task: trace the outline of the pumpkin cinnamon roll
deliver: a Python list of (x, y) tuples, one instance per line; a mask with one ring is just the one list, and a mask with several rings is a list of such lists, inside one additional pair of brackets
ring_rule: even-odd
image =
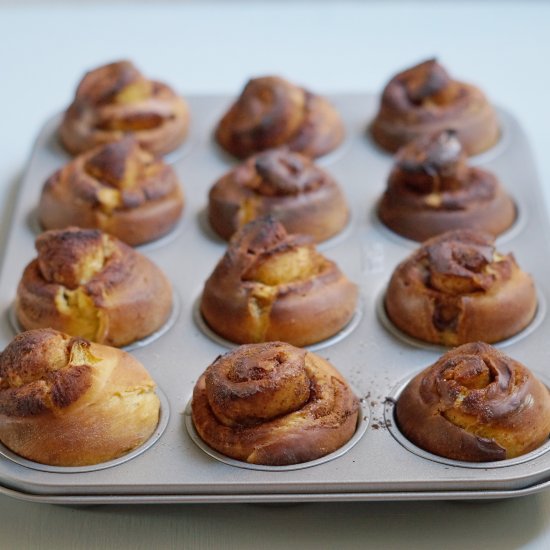
[(314, 460), (337, 450), (353, 436), (357, 426), (359, 406), (358, 400), (341, 374), (329, 363), (317, 355), (281, 342), (270, 342), (242, 346), (216, 359), (199, 379), (193, 392), (192, 419), (199, 436), (212, 448), (229, 457), (249, 463), (268, 465), (290, 465)]
[(334, 108), (326, 99), (276, 76), (268, 76), (249, 80), (240, 96), (221, 120), (216, 131), (216, 140), (229, 153), (239, 158), (245, 158), (253, 154), (267, 149), (286, 145), (292, 150), (313, 158), (321, 156), (337, 148), (343, 140), (345, 131), (340, 116)]
[(75, 98), (65, 113), (59, 131), (62, 144), (73, 155), (79, 154), (100, 144), (118, 140), (129, 134), (133, 135), (143, 148), (158, 156), (164, 155), (177, 148), (184, 140), (188, 132), (189, 118), (187, 105), (170, 87), (163, 83), (148, 79), (130, 61), (119, 61), (102, 66), (87, 73), (77, 87)]
[(515, 335), (529, 325), (536, 313), (537, 303), (536, 291), (531, 277), (520, 269), (512, 254), (505, 255), (496, 251), (491, 236), (465, 230), (449, 232), (429, 240), (394, 270), (385, 295), (385, 306), (388, 317), (401, 331), (422, 341), (449, 346), (480, 340), (490, 343), (494, 343)]
[(395, 158), (395, 163), (388, 180), (387, 188), (378, 206), (378, 215), (382, 222), (393, 231), (411, 240), (422, 241), (448, 230), (466, 228), (488, 232), (496, 236), (508, 229), (515, 222), (516, 212), (514, 203), (494, 174), (482, 169), (468, 166), (465, 152), (454, 130), (446, 130), (437, 134), (419, 137), (399, 150)]
[(456, 460), (480, 462), (510, 459), (532, 451), (548, 440), (550, 433), (550, 395), (548, 389), (523, 365), (487, 344), (478, 342), (463, 345), (446, 353), (434, 364), (423, 371), (410, 382), (399, 397), (395, 410), (398, 425), (403, 434), (412, 442), (423, 449), (434, 454)]
[(58, 466), (80, 466), (96, 464), (117, 458), (126, 454), (149, 439), (158, 425), (160, 404), (154, 390), (156, 385), (141, 363), (123, 351), (94, 343), (78, 337), (74, 338), (51, 329), (43, 329), (20, 333), (0, 355), (0, 441), (13, 452), (29, 460), (44, 464)]
[(353, 318), (358, 300), (358, 288), (348, 280), (335, 263), (321, 255), (307, 237), (299, 235), (288, 235), (282, 224), (271, 218), (251, 222), (238, 231), (231, 240), (227, 251), (205, 284), (200, 307), (203, 318), (213, 331), (226, 339), (239, 344), (277, 340), (281, 340), (297, 346), (304, 346), (321, 341), (339, 332)]
[(432, 134), (448, 128), (453, 128), (468, 155), (475, 155), (492, 147), (498, 141), (500, 133), (498, 120), (494, 110), (483, 93), (475, 86), (452, 79), (444, 68), (434, 59), (430, 59), (398, 74), (392, 78), (385, 88), (382, 94), (379, 110), (370, 128), (374, 140), (384, 149), (393, 152), (421, 135)]
[(168, 319), (172, 310), (172, 291), (170, 283), (160, 269), (147, 258), (113, 237), (97, 230), (74, 228), (63, 230), (53, 230), (43, 233), (36, 239), (37, 257), (28, 264), (18, 286), (15, 304), (15, 313), (20, 324), (25, 330), (50, 327), (75, 336), (80, 336), (99, 343), (120, 347), (145, 337), (160, 329)]
[(97, 228), (109, 233), (132, 246), (152, 241), (168, 233), (181, 217), (184, 203), (183, 195), (177, 175), (171, 167), (142, 148), (133, 137), (127, 137), (119, 141), (100, 146), (79, 156), (52, 175), (46, 182), (43, 188), (38, 209), (39, 223), (46, 229), (60, 229), (75, 225), (85, 228)]
[(227, 240), (241, 227), (252, 220), (268, 215), (272, 215), (283, 224), (286, 230), (291, 233), (300, 233), (309, 235), (317, 242), (325, 240), (339, 233), (347, 223), (349, 216), (347, 204), (339, 185), (328, 173), (317, 166), (309, 158), (284, 148), (265, 151), (252, 157), (227, 173), (214, 184), (209, 193), (208, 218), (211, 226), (221, 237)]

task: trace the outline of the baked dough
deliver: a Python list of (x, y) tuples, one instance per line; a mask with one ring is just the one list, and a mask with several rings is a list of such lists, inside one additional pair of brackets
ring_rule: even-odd
[(337, 148), (343, 142), (345, 131), (340, 116), (333, 106), (324, 98), (277, 76), (268, 76), (251, 79), (247, 84), (239, 97), (222, 118), (216, 130), (216, 139), (221, 146), (232, 155), (243, 159), (255, 153), (268, 149), (285, 145), (292, 150), (314, 158), (327, 154)]
[(242, 346), (218, 358), (199, 379), (193, 392), (192, 419), (198, 434), (210, 447), (227, 456), (248, 463), (268, 465), (288, 465), (314, 460), (337, 450), (353, 436), (357, 426), (359, 406), (358, 400), (341, 374), (329, 363), (317, 355), (281, 342), (270, 342)]
[(516, 217), (515, 205), (494, 174), (484, 169), (468, 166), (466, 156), (454, 130), (447, 130), (433, 135), (420, 136), (398, 151), (393, 168), (389, 176), (387, 187), (378, 206), (378, 214), (381, 220), (388, 228), (402, 236), (420, 242), (451, 229), (476, 229), (497, 236), (512, 226)]
[(155, 393), (155, 384), (141, 363), (121, 350), (93, 343), (79, 337), (74, 338), (51, 329), (42, 329), (20, 333), (0, 355), (0, 441), (13, 452), (25, 458), (39, 463), (56, 466), (80, 466), (96, 464), (120, 457), (146, 442), (154, 432), (159, 421), (160, 402)]
[(452, 79), (444, 68), (434, 59), (430, 59), (395, 75), (386, 86), (382, 94), (379, 111), (370, 127), (371, 134), (378, 145), (391, 152), (396, 152), (399, 148), (422, 135), (429, 135), (447, 129), (455, 130), (468, 155), (475, 155), (487, 150), (496, 144), (500, 136), (499, 124), (495, 111), (483, 93), (475, 86)]
[(38, 257), (30, 262), (24, 271), (17, 290), (15, 310), (18, 321), (25, 330), (50, 327), (75, 336), (80, 336), (99, 343), (120, 347), (145, 337), (161, 328), (169, 318), (172, 310), (172, 291), (171, 284), (159, 268), (147, 258), (113, 237), (97, 230), (74, 228), (63, 230), (51, 230), (40, 235), (36, 241)]
[(452, 459), (476, 462), (493, 461), (513, 458), (532, 451), (547, 441), (550, 433), (550, 396), (547, 388), (523, 365), (487, 344), (478, 342), (463, 345), (446, 353), (434, 364), (413, 378), (399, 397), (396, 406), (396, 416), (399, 428), (407, 438), (420, 447), (434, 454)]
[(208, 220), (218, 235), (227, 240), (241, 227), (252, 220), (268, 215), (272, 215), (281, 222), (289, 233), (299, 233), (311, 236), (315, 242), (321, 242), (339, 233), (348, 222), (349, 213), (346, 201), (341, 188), (329, 173), (314, 164), (312, 160), (298, 153), (291, 152), (285, 147), (266, 151), (253, 156), (221, 177), (209, 191)]
[(224, 338), (238, 344), (280, 340), (298, 346), (306, 346), (326, 339), (343, 329), (355, 314), (358, 298), (358, 289), (340, 270), (337, 265), (320, 254), (308, 238), (298, 235), (288, 235), (281, 223), (271, 218), (255, 220), (243, 227), (232, 239), (226, 252), (205, 284), (200, 306), (203, 317), (212, 330)]
[(189, 123), (189, 114), (187, 104), (166, 84), (146, 78), (130, 61), (118, 61), (97, 68), (85, 74), (76, 91), (75, 98), (65, 113), (59, 129), (61, 142), (70, 154), (76, 155), (104, 143), (116, 141), (129, 134), (133, 135), (141, 146), (157, 156), (165, 155), (178, 147), (184, 140), (187, 134)]
[(39, 223), (46, 229), (61, 229), (71, 226), (102, 229), (133, 247), (152, 241), (170, 232), (181, 216), (184, 204), (183, 193), (177, 176), (173, 168), (143, 149), (135, 139), (129, 136), (118, 141), (99, 146), (79, 156), (52, 175), (46, 182), (43, 188), (38, 208)]
[(459, 230), (446, 233), (427, 241), (394, 270), (385, 295), (385, 307), (389, 318), (402, 332), (426, 342), (452, 346), (479, 340), (492, 343), (511, 337), (527, 327), (534, 317), (537, 307), (536, 291), (532, 278), (519, 267), (512, 254), (504, 255), (495, 250), (492, 238), (488, 235), (466, 230)]

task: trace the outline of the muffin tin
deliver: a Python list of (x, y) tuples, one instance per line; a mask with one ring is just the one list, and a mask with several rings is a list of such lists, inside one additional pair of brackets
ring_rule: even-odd
[[(204, 211), (210, 185), (236, 163), (215, 144), (212, 137), (215, 125), (230, 103), (231, 97), (210, 96), (188, 97), (192, 118), (189, 140), (170, 157), (183, 183), (186, 201), (183, 219), (174, 232), (155, 243), (137, 248), (159, 265), (171, 280), (180, 301), (172, 327), (131, 350), (150, 372), (165, 397), (162, 404), (166, 427), (156, 442), (125, 459), (83, 472), (67, 468), (36, 468), (0, 447), (0, 492), (27, 500), (63, 503), (213, 502), (269, 502), (499, 498), (530, 494), (550, 485), (549, 444), (519, 461), (472, 465), (439, 460), (404, 445), (394, 424), (391, 398), (414, 373), (436, 361), (443, 349), (401, 339), (380, 321), (377, 308), (393, 268), (418, 245), (389, 233), (377, 220), (374, 211), (392, 164), (392, 157), (377, 148), (365, 132), (377, 109), (378, 97), (372, 94), (331, 96), (345, 123), (348, 137), (340, 149), (318, 160), (341, 183), (352, 210), (350, 225), (342, 234), (318, 246), (324, 254), (338, 263), (343, 272), (361, 288), (361, 309), (343, 334), (314, 348), (340, 370), (362, 399), (363, 415), (359, 428), (364, 429), (339, 455), (298, 468), (247, 468), (234, 461), (219, 460), (198, 446), (189, 428), (188, 405), (196, 379), (218, 355), (228, 350), (224, 342), (203, 332), (195, 306), (203, 285), (227, 246), (205, 226)], [(533, 275), (541, 298), (536, 324), (506, 343), (506, 353), (524, 364), (545, 380), (548, 353), (546, 335), (550, 327), (545, 305), (550, 294), (547, 214), (543, 208), (544, 202), (527, 140), (514, 117), (502, 109), (497, 109), (504, 135), (494, 148), (471, 160), (495, 172), (518, 205), (520, 214), (515, 226), (496, 243), (503, 252), (513, 251), (521, 267)], [(0, 345), (4, 348), (14, 335), (9, 313), (24, 266), (33, 258), (36, 230), (35, 209), (43, 181), (68, 158), (56, 139), (61, 115), (49, 119), (37, 138), (18, 196), (0, 278)]]

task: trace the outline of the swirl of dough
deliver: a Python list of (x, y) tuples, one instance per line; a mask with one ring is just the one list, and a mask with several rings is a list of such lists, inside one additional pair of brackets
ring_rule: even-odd
[(201, 438), (210, 446), (226, 456), (251, 463), (270, 465), (282, 465), (300, 463), (316, 459), (337, 450), (351, 438), (356, 428), (359, 408), (357, 399), (340, 373), (325, 360), (314, 354), (281, 342), (244, 345), (216, 359), (198, 381), (193, 394), (192, 415), (195, 427)]
[(502, 255), (495, 250), (491, 236), (465, 230), (448, 232), (427, 241), (394, 270), (386, 292), (385, 305), (388, 317), (402, 331), (423, 341), (451, 346), (479, 340), (491, 343), (505, 339), (523, 330), (533, 319), (537, 306), (536, 291), (531, 277), (519, 268), (512, 254)]
[(87, 73), (79, 84), (73, 101), (65, 113), (59, 131), (62, 144), (71, 154), (76, 155), (104, 143), (116, 141), (129, 134), (133, 135), (143, 148), (159, 157), (177, 148), (185, 139), (189, 123), (189, 115), (186, 103), (166, 84), (148, 79), (129, 61), (118, 61), (97, 68)]
[(129, 136), (119, 141), (101, 145), (77, 157), (52, 175), (44, 185), (38, 208), (38, 215), (41, 225), (46, 229), (61, 229), (71, 226), (102, 229), (133, 247), (156, 239), (168, 233), (180, 218), (184, 204), (183, 195), (178, 178), (173, 168), (140, 147), (134, 137)]
[(265, 151), (252, 157), (220, 178), (211, 189), (209, 195), (208, 218), (213, 229), (223, 238), (227, 240), (240, 228), (250, 221), (268, 215), (272, 215), (283, 224), (288, 232), (310, 235), (316, 242), (326, 240), (341, 231), (348, 221), (349, 213), (345, 198), (340, 187), (328, 173), (317, 166), (307, 157), (284, 148)]
[(452, 459), (479, 462), (513, 458), (534, 450), (548, 440), (550, 432), (550, 395), (548, 389), (523, 365), (487, 344), (478, 342), (463, 345), (446, 353), (433, 365), (420, 373), (409, 383), (398, 399), (395, 412), (399, 428), (407, 438), (420, 447), (432, 453)]
[(517, 217), (514, 203), (493, 174), (485, 170), (468, 166), (466, 156), (454, 130), (446, 130), (433, 135), (420, 136), (400, 149), (396, 156), (395, 164), (389, 176), (387, 188), (378, 206), (378, 215), (385, 225), (400, 235), (420, 242), (448, 230), (465, 228), (476, 229), (497, 235), (508, 229)]
[(237, 100), (223, 117), (216, 130), (216, 139), (223, 148), (238, 158), (244, 158), (263, 150), (286, 145), (292, 150), (310, 157), (319, 157), (333, 150), (342, 143), (344, 135), (344, 127), (339, 115), (332, 105), (324, 98), (308, 91), (276, 76), (267, 76), (250, 80)]
[(386, 86), (383, 92), (379, 110), (370, 128), (373, 138), (384, 149), (393, 152), (421, 135), (428, 135), (450, 128), (454, 129), (467, 154), (474, 155), (489, 149), (498, 141), (500, 133), (498, 121), (494, 110), (482, 92), (474, 86), (452, 79), (436, 59), (430, 59), (395, 75)]

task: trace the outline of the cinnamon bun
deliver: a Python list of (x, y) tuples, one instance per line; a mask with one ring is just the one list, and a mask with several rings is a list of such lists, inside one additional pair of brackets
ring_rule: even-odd
[(38, 257), (30, 262), (24, 271), (17, 290), (15, 310), (18, 321), (25, 330), (50, 327), (75, 336), (80, 336), (99, 343), (120, 347), (145, 337), (160, 329), (168, 319), (172, 310), (172, 287), (160, 269), (147, 258), (113, 237), (91, 229), (69, 228), (64, 230), (51, 230), (40, 235), (36, 240)]
[(118, 458), (144, 443), (153, 433), (158, 423), (160, 404), (154, 390), (156, 385), (141, 363), (123, 351), (90, 342), (79, 337), (71, 337), (51, 329), (42, 329), (20, 333), (0, 355), (0, 441), (13, 452), (29, 460), (44, 464), (58, 466), (81, 466), (95, 464)]
[(241, 344), (277, 340), (281, 340), (297, 346), (304, 346), (321, 341), (339, 332), (353, 318), (358, 300), (358, 287), (348, 280), (335, 263), (320, 255), (307, 237), (287, 234), (282, 224), (271, 218), (251, 222), (238, 231), (231, 240), (227, 251), (205, 284), (200, 307), (203, 317), (212, 330), (227, 340)]
[(337, 450), (351, 438), (356, 430), (359, 409), (358, 400), (341, 374), (329, 363), (317, 355), (281, 342), (244, 345), (216, 359), (199, 379), (193, 392), (192, 419), (198, 434), (210, 447), (227, 456), (248, 463), (268, 465), (288, 465), (314, 460)]
[(53, 174), (46, 182), (43, 188), (38, 209), (39, 222), (46, 229), (60, 229), (77, 225), (84, 228), (97, 228), (109, 233), (132, 246), (147, 243), (169, 233), (181, 216), (184, 204), (183, 195), (177, 175), (171, 167), (142, 148), (134, 137), (126, 137), (119, 141), (101, 145), (88, 152), (82, 154)]
[(252, 220), (268, 215), (272, 215), (283, 224), (286, 230), (291, 233), (300, 233), (309, 235), (317, 242), (325, 240), (339, 233), (347, 223), (349, 216), (347, 204), (339, 185), (328, 173), (317, 166), (307, 157), (284, 148), (265, 151), (250, 158), (224, 175), (214, 184), (209, 193), (208, 217), (210, 224), (217, 234), (227, 240), (241, 227)]
[(128, 134), (132, 134), (144, 149), (159, 157), (176, 149), (184, 140), (187, 134), (189, 122), (189, 115), (186, 103), (168, 85), (146, 78), (130, 61), (118, 61), (97, 68), (87, 73), (79, 84), (73, 101), (65, 113), (59, 130), (61, 141), (66, 150), (74, 155), (81, 153), (98, 145), (117, 140)]
[(393, 77), (383, 91), (379, 110), (370, 128), (374, 140), (384, 149), (393, 152), (421, 135), (431, 134), (450, 128), (455, 130), (468, 155), (475, 155), (492, 147), (498, 141), (500, 134), (498, 119), (493, 108), (483, 93), (475, 86), (452, 79), (444, 68), (434, 59), (430, 59), (404, 71)]
[(536, 449), (548, 440), (550, 432), (550, 395), (548, 389), (523, 365), (487, 344), (478, 342), (463, 345), (446, 353), (437, 362), (420, 373), (410, 382), (399, 397), (395, 410), (398, 425), (403, 434), (416, 445), (434, 454), (456, 460), (483, 462), (515, 458)]
[(422, 241), (448, 230), (466, 228), (488, 232), (496, 236), (508, 229), (515, 222), (516, 212), (514, 202), (504, 190), (495, 175), (486, 170), (468, 166), (466, 156), (454, 130), (446, 130), (433, 135), (420, 136), (400, 149), (396, 156), (394, 166), (389, 176), (387, 188), (378, 206), (378, 214), (382, 222), (393, 231), (411, 240)]
[(465, 230), (459, 230), (446, 233), (427, 241), (394, 270), (385, 295), (385, 307), (389, 318), (401, 331), (422, 341), (449, 346), (480, 340), (490, 343), (497, 342), (515, 335), (529, 325), (536, 313), (537, 297), (533, 281), (529, 275), (520, 269), (512, 254), (502, 254), (496, 251), (491, 236)]
[(240, 96), (220, 121), (216, 130), (216, 140), (229, 153), (239, 158), (244, 158), (266, 149), (287, 145), (290, 149), (310, 157), (319, 157), (337, 148), (343, 140), (345, 131), (340, 116), (334, 108), (326, 99), (277, 76), (267, 76), (250, 80), (246, 85)]

